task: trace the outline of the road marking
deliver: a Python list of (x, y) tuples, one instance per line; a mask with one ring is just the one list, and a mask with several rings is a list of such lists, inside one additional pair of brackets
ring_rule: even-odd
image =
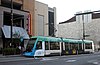
[(75, 62), (77, 60), (68, 60), (65, 62)]
[(55, 60), (59, 58), (57, 58), (41, 58), (43, 59), (39, 61), (44, 61)]
[(100, 55), (98, 55), (96, 56), (100, 56)]
[(100, 63), (96, 62), (93, 62), (93, 64), (98, 65)]
[(99, 60), (91, 60), (87, 62), (92, 63), (95, 65), (100, 65), (98, 61)]
[(90, 60), (87, 62), (91, 63), (96, 61), (98, 60)]

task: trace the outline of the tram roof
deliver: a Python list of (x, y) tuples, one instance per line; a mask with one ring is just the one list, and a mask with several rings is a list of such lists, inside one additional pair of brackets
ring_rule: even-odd
[(48, 41), (55, 42), (59, 42), (63, 41), (63, 42), (76, 43), (84, 43), (82, 42), (87, 43), (91, 43), (93, 41), (87, 40), (82, 41), (84, 40), (78, 40), (72, 39), (62, 38), (52, 37), (40, 36), (34, 36), (30, 38), (38, 38), (39, 41)]
[(76, 43), (84, 43), (82, 42), (87, 43), (91, 43), (93, 41), (87, 40), (81, 40), (69, 39), (63, 39), (64, 42)]
[(60, 42), (62, 40), (60, 38), (52, 37), (40, 36), (34, 36), (30, 38), (38, 38), (39, 41), (49, 41), (56, 42)]

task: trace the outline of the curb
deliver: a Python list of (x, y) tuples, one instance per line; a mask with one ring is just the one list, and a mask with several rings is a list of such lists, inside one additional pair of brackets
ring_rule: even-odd
[(13, 57), (24, 57), (21, 55), (0, 55), (0, 58), (4, 58)]

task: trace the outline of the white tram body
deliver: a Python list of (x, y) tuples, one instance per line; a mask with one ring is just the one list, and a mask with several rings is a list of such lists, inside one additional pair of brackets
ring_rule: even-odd
[(67, 39), (63, 38), (65, 39), (61, 38), (51, 37), (38, 36), (34, 36), (36, 37), (33, 37), (30, 39), (28, 44), (26, 48), (26, 52), (22, 55), (29, 56), (44, 56), (49, 55), (64, 54), (74, 54), (88, 52), (93, 53), (94, 51), (94, 45), (93, 41), (87, 40), (81, 40)]

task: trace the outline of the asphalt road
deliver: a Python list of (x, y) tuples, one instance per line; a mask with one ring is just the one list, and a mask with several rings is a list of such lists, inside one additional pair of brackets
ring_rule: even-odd
[[(32, 59), (22, 58), (20, 58), (24, 60), (9, 61), (1, 62), (0, 61), (0, 65), (100, 65), (100, 54), (87, 54), (83, 55), (77, 55), (63, 56), (59, 56), (45, 57), (37, 59)], [(14, 59), (16, 59), (15, 57)]]

